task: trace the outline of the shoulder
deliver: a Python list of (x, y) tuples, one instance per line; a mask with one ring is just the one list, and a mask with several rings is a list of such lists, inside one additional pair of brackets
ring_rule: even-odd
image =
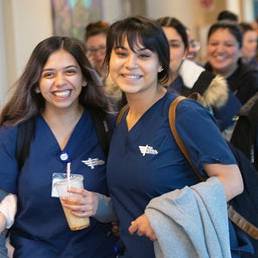
[(250, 81), (257, 81), (258, 77), (258, 70), (253, 67), (250, 66), (241, 62), (239, 62), (237, 72), (236, 70), (236, 75), (237, 73), (239, 79), (245, 80), (248, 79)]
[(16, 146), (17, 136), (17, 126), (1, 126), (0, 129), (0, 158), (1, 160), (3, 156), (11, 156), (15, 155)]
[(190, 115), (200, 113), (204, 113), (208, 115), (209, 113), (206, 108), (205, 108), (197, 101), (190, 98), (186, 98), (180, 103), (179, 104), (177, 108), (177, 112), (181, 114), (186, 114)]
[(1, 126), (0, 129), (0, 142), (10, 142), (15, 141), (17, 133), (17, 126)]

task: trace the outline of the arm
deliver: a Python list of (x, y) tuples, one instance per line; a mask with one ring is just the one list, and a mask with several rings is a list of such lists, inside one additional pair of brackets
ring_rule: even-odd
[(209, 177), (215, 176), (220, 180), (224, 187), (225, 193), (228, 201), (232, 199), (236, 196), (243, 192), (244, 187), (242, 178), (241, 173), (237, 165), (232, 164), (234, 165), (213, 164), (207, 164), (203, 166), (205, 167), (204, 168)]

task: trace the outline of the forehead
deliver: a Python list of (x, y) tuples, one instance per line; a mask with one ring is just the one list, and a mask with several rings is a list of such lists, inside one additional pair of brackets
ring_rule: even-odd
[(63, 49), (61, 49), (54, 52), (48, 57), (47, 61), (44, 66), (44, 69), (49, 68), (57, 68), (64, 67), (69, 65), (79, 66), (79, 65), (74, 57), (67, 51)]
[(146, 46), (144, 46), (143, 40), (141, 36), (134, 34), (136, 35), (129, 35), (124, 34), (119, 37), (118, 36), (114, 42), (114, 44), (113, 48), (120, 47), (128, 48), (132, 50), (133, 51), (137, 51), (135, 50), (146, 48)]
[(170, 40), (172, 39), (177, 40), (181, 40), (182, 38), (175, 28), (171, 27), (162, 27), (163, 30), (165, 34), (169, 41)]
[(248, 37), (257, 38), (257, 36), (256, 31), (252, 30), (247, 30), (249, 31), (246, 31), (243, 35), (244, 38)]
[(93, 36), (91, 36), (87, 39), (86, 44), (88, 46), (92, 46), (92, 47), (104, 44), (105, 46), (106, 42), (106, 34), (102, 33), (98, 34)]
[(226, 41), (230, 40), (233, 41), (237, 41), (237, 40), (234, 35), (235, 34), (232, 34), (230, 30), (226, 28), (220, 28), (218, 29), (211, 34), (209, 40), (217, 40)]

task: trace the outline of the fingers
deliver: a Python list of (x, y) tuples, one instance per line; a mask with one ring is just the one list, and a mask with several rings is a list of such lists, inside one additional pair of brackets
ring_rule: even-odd
[(80, 189), (72, 188), (70, 190), (69, 188), (69, 193), (72, 193), (72, 195), (68, 197), (62, 197), (61, 199), (62, 205), (70, 210), (74, 215), (79, 217), (83, 217), (87, 216), (87, 217), (95, 215), (97, 207), (98, 201), (97, 194), (93, 192), (90, 192), (84, 189)]
[(132, 221), (130, 226), (129, 229), (128, 228), (130, 234), (131, 234), (135, 233), (138, 229), (138, 224), (134, 222), (136, 221)]
[(131, 235), (132, 234), (137, 233), (137, 235), (141, 236), (145, 236), (149, 238), (149, 239), (153, 241), (156, 240), (156, 236), (155, 233), (152, 228), (146, 215), (139, 216), (136, 220), (132, 221), (130, 226), (128, 229)]

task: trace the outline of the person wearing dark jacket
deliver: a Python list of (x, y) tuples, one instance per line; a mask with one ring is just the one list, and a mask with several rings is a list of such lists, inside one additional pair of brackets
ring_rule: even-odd
[[(255, 167), (258, 172), (258, 111), (258, 93), (256, 93), (240, 110), (238, 119), (232, 135), (231, 142), (234, 146), (241, 150)], [(258, 257), (258, 240), (252, 240), (252, 243), (255, 249), (255, 255), (249, 255), (245, 254), (242, 258), (254, 258)]]
[(215, 113), (220, 113), (228, 117), (227, 124), (224, 124), (224, 135), (227, 139), (231, 138), (232, 131), (241, 106), (245, 104), (257, 91), (258, 85), (258, 74), (256, 70), (242, 63), (240, 59), (242, 43), (242, 34), (238, 25), (229, 21), (222, 21), (214, 24), (210, 27), (208, 34), (207, 56), (208, 62), (205, 67), (214, 74), (223, 76), (227, 81), (229, 89), (229, 96), (227, 104), (219, 110), (215, 110)]
[(258, 171), (258, 93), (256, 93), (241, 109), (239, 114), (239, 118), (234, 129), (231, 141), (232, 144), (243, 152), (255, 166)]
[(224, 106), (228, 99), (228, 87), (226, 81), (222, 76), (213, 74), (212, 72), (206, 70), (201, 66), (186, 58), (188, 50), (188, 37), (186, 28), (178, 19), (171, 17), (162, 17), (157, 20), (160, 25), (161, 25), (169, 43), (170, 49), (170, 74), (168, 84), (168, 91), (176, 91), (183, 96), (192, 97), (213, 113), (220, 129), (223, 130), (228, 119), (224, 112), (220, 114), (213, 111), (219, 110)]
[(240, 50), (242, 46), (242, 34), (238, 25), (234, 23), (227, 21), (219, 22), (212, 25), (209, 30), (208, 34), (208, 38), (207, 55), (208, 62), (205, 67), (209, 70), (215, 74), (221, 75), (225, 77), (228, 83), (230, 89), (234, 94), (240, 100), (241, 104), (245, 104), (257, 91), (258, 87), (258, 77), (257, 70), (250, 67), (242, 63), (240, 59), (241, 54)]

